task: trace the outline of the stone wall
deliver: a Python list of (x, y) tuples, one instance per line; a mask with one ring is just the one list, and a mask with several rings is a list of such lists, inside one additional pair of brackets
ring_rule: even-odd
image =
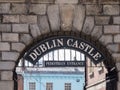
[[(45, 34), (50, 33), (56, 31), (72, 31), (85, 33), (85, 34), (94, 38), (94, 41), (98, 41), (106, 47), (109, 51), (109, 52), (113, 57), (117, 64), (118, 70), (119, 72), (120, 68), (119, 66), (120, 56), (120, 1), (118, 0), (0, 0), (0, 89), (3, 90), (14, 90), (13, 73), (15, 67), (18, 60), (18, 59), (23, 52), (24, 49), (35, 40)], [(119, 82), (118, 85), (118, 90), (120, 89), (120, 84)], [(118, 76), (120, 77), (120, 75), (118, 72)], [(119, 81), (120, 82), (120, 78)]]

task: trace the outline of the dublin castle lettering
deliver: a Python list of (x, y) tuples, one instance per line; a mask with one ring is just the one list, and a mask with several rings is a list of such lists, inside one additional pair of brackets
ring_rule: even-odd
[(45, 40), (41, 42), (34, 47), (28, 51), (24, 58), (34, 64), (37, 62), (40, 57), (50, 51), (63, 48), (70, 48), (83, 52), (81, 53), (86, 53), (86, 55), (87, 55), (95, 62), (99, 62), (99, 61), (104, 59), (104, 57), (101, 52), (98, 51), (94, 46), (87, 42), (79, 38), (76, 38), (68, 36), (61, 36), (57, 37), (53, 37)]

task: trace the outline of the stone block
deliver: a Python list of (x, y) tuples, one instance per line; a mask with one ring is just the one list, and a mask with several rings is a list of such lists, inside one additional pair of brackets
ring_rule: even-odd
[(24, 4), (13, 3), (11, 4), (12, 6), (11, 7), (10, 14), (26, 14), (27, 12), (27, 6)]
[(85, 7), (82, 5), (78, 5), (77, 7), (76, 5), (75, 12), (75, 13), (73, 21), (73, 27), (78, 30), (81, 31), (85, 17)]
[(0, 51), (0, 60), (2, 60), (2, 53)]
[(35, 15), (21, 15), (20, 18), (20, 23), (37, 23), (37, 16)]
[[(10, 9), (10, 3), (4, 3), (0, 4), (0, 14), (8, 14)], [(4, 1), (5, 0), (0, 0), (0, 1)]]
[(55, 0), (55, 3), (58, 4), (77, 4), (78, 2), (78, 0)]
[(38, 19), (38, 25), (41, 33), (44, 34), (50, 32), (50, 29), (47, 17), (45, 16), (39, 16)]
[(111, 35), (102, 35), (102, 36), (99, 40), (105, 45), (110, 44), (108, 43), (113, 43), (113, 36)]
[(102, 26), (95, 26), (92, 32), (91, 33), (92, 36), (95, 37), (95, 40), (99, 39), (102, 35)]
[(114, 42), (116, 43), (120, 43), (120, 34), (116, 34), (118, 35), (114, 35)]
[[(120, 53), (113, 53), (112, 56), (114, 59), (115, 61), (116, 59), (116, 63), (120, 63)], [(117, 70), (118, 68), (120, 70), (119, 66), (117, 66)]]
[(120, 16), (117, 16), (113, 18), (114, 25), (115, 24), (120, 24)]
[(2, 60), (17, 61), (18, 57), (19, 57), (19, 53), (17, 52), (2, 52)]
[[(116, 67), (119, 72), (118, 75), (120, 75), (120, 61), (118, 62), (116, 62)], [(120, 82), (120, 77), (119, 80)]]
[(32, 37), (36, 38), (41, 35), (41, 33), (38, 25), (36, 24), (31, 24), (30, 26), (30, 30)]
[(56, 1), (54, 0), (31, 0), (32, 3), (54, 3)]
[[(6, 61), (8, 62), (4, 61), (0, 61), (0, 70), (13, 70), (15, 67), (15, 62), (10, 62)], [(4, 89), (3, 88), (3, 90), (4, 90)]]
[(0, 35), (0, 42), (1, 40), (1, 33)]
[(95, 19), (95, 23), (99, 25), (109, 24), (110, 18), (109, 16), (96, 16)]
[(0, 0), (0, 2), (10, 2), (14, 3), (15, 2), (16, 3), (25, 2), (25, 0)]
[(20, 41), (24, 43), (25, 45), (29, 45), (32, 41), (33, 40), (31, 36), (28, 34), (21, 34), (20, 37)]
[(74, 13), (75, 6), (73, 5), (61, 5), (60, 8), (61, 22), (61, 26), (62, 30), (69, 31), (72, 29), (72, 24)]
[(4, 16), (0, 15), (0, 23), (2, 23), (3, 17)]
[(14, 83), (11, 79), (11, 81), (0, 81), (0, 89), (3, 90), (14, 90)]
[(13, 32), (22, 33), (28, 33), (29, 32), (28, 25), (29, 24), (14, 24), (12, 25), (13, 31), (12, 29)]
[(117, 83), (117, 90), (119, 90), (120, 88), (120, 78), (119, 78), (120, 76), (120, 72), (118, 72), (118, 79), (119, 81)]
[(89, 15), (101, 15), (102, 13), (102, 5), (86, 5), (86, 14)]
[(107, 34), (115, 34), (120, 33), (119, 26), (117, 25), (108, 25), (104, 26), (104, 33)]
[(0, 32), (11, 32), (11, 24), (0, 24)]
[(3, 15), (3, 23), (19, 23), (19, 15)]
[(47, 8), (46, 4), (32, 4), (30, 7), (29, 13), (30, 12), (31, 14), (35, 14), (44, 15), (46, 14), (46, 6)]
[(25, 47), (26, 46), (22, 43), (12, 43), (12, 50), (15, 51), (22, 52)]
[(1, 80), (13, 80), (13, 72), (11, 71), (2, 71), (1, 74)]
[(108, 50), (110, 50), (112, 52), (119, 52), (120, 48), (119, 44), (111, 44), (107, 45)]
[(2, 33), (2, 41), (14, 42), (18, 42), (19, 40), (19, 35), (16, 33)]
[(83, 28), (83, 30), (82, 31), (87, 34), (90, 34), (92, 32), (94, 25), (94, 17), (90, 16), (88, 16), (87, 18), (86, 16), (85, 22)]
[(59, 13), (59, 9), (58, 5), (52, 5), (48, 6), (48, 8), (47, 12), (50, 24), (52, 30), (55, 31), (60, 29), (60, 20)]
[(10, 44), (6, 42), (0, 42), (0, 51), (9, 51), (10, 49)]
[(119, 0), (99, 0), (99, 3), (102, 4), (119, 4)]
[(104, 15), (119, 15), (120, 12), (119, 5), (104, 5), (103, 7), (103, 11)]
[(95, 0), (79, 0), (80, 3), (85, 4), (96, 4), (98, 2)]

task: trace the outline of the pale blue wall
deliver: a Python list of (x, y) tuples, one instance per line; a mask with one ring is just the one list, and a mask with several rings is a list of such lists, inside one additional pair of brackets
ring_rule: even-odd
[[(43, 73), (45, 74), (41, 73), (24, 73), (24, 90), (29, 90), (29, 82), (36, 82), (36, 90), (46, 90), (46, 82), (52, 82), (53, 84), (53, 90), (64, 90), (64, 84), (67, 83), (71, 83), (72, 90), (83, 90), (84, 85), (85, 81), (85, 78), (84, 73), (80, 74), (57, 74), (59, 73), (54, 74), (46, 73), (48, 74)], [(81, 81), (79, 82), (75, 81), (78, 79)]]

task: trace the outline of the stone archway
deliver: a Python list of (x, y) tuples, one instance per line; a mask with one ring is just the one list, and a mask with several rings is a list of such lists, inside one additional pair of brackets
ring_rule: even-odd
[[(44, 35), (48, 35), (50, 36), (52, 32), (55, 36), (54, 32), (59, 32), (60, 33), (64, 31), (71, 31), (79, 33), (81, 37), (88, 41), (89, 41), (95, 45), (99, 45), (96, 47), (100, 48), (102, 43), (102, 45), (103, 49), (99, 49), (106, 55), (109, 60), (108, 59), (106, 63), (105, 61), (106, 67), (109, 65), (116, 66), (117, 64), (118, 77), (119, 77), (120, 75), (119, 71), (120, 71), (119, 63), (120, 59), (120, 28), (120, 24), (119, 20), (120, 16), (120, 5), (119, 7), (120, 1), (118, 0), (70, 0), (68, 3), (68, 0), (11, 0), (0, 0), (0, 8), (1, 6), (0, 14), (1, 12), (0, 19), (0, 29), (0, 62), (0, 88), (4, 90), (12, 90), (14, 89), (13, 76), (13, 72), (16, 66), (20, 56), (24, 55), (24, 49), (26, 49), (30, 43), (41, 39), (37, 39), (37, 37), (41, 37), (43, 40), (46, 36)], [(119, 78), (118, 79), (118, 90), (119, 90), (120, 86), (120, 82)], [(71, 35), (74, 34), (73, 32)], [(111, 70), (111, 68), (108, 69)]]
[(105, 60), (103, 61), (106, 68), (107, 68), (108, 72), (108, 74), (109, 78), (112, 74), (113, 78), (112, 76), (111, 79), (116, 78), (117, 80), (117, 74), (116, 76), (117, 72), (117, 71), (115, 63), (112, 57), (108, 51), (107, 48), (106, 49), (104, 45), (103, 45), (98, 41), (94, 40), (94, 38), (90, 36), (83, 33), (70, 31), (61, 31), (57, 32), (54, 32), (46, 34), (36, 39), (37, 40), (33, 42), (29, 45), (27, 47), (23, 52), (21, 56), (21, 57), (18, 58), (22, 58), (23, 57), (25, 53), (27, 53), (28, 50), (35, 45), (40, 42), (48, 38), (50, 38), (54, 36), (59, 36), (57, 37), (62, 36), (70, 36), (79, 38), (83, 39), (88, 42), (95, 46), (98, 50), (102, 52), (102, 54), (106, 55), (105, 56)]

